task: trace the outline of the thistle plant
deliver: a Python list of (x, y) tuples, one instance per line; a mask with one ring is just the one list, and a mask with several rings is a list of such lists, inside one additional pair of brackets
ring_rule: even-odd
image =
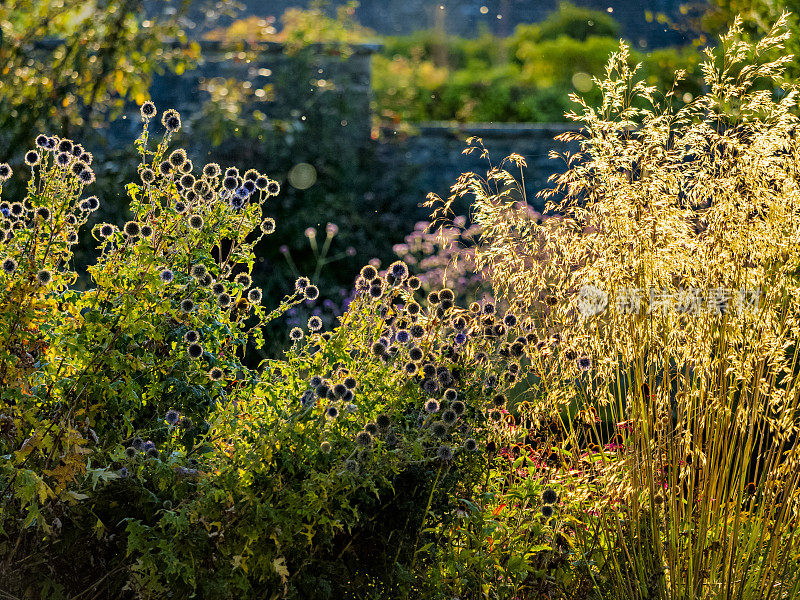
[(795, 113), (798, 85), (782, 76), (792, 56), (771, 59), (787, 39), (785, 14), (759, 43), (742, 42), (740, 19), (735, 21), (717, 50), (708, 49), (702, 66), (706, 93), (680, 108), (672, 108), (672, 91), (662, 94), (638, 78), (625, 44), (610, 58), (604, 79), (595, 81), (603, 96), (597, 108), (574, 96), (581, 110), (567, 115), (585, 127), (560, 139), (578, 143), (579, 152), (565, 156), (569, 171), (552, 179), (547, 212), (558, 216), (542, 222), (529, 218), (522, 189), (506, 166), (524, 167), (523, 157), (512, 156), (483, 179), (467, 174), (453, 187), (453, 198), (438, 205), (436, 216), (445, 217), (451, 202), (460, 195), (474, 194), (474, 221), (483, 228), (476, 263), (490, 272), (498, 299), (514, 299), (532, 316), (539, 336), (558, 333), (560, 346), (532, 358), (533, 419), (560, 418), (577, 468), (576, 448), (594, 457), (583, 473), (597, 492), (585, 501), (585, 544), (604, 539), (605, 562), (596, 573), (597, 583), (618, 598), (793, 598), (800, 588), (797, 535), (800, 383), (798, 379), (797, 332), (800, 215), (797, 208), (798, 120)]

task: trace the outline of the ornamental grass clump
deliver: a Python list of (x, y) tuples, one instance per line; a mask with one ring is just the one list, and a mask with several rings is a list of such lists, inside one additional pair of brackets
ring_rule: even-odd
[[(795, 114), (798, 86), (782, 76), (792, 57), (779, 55), (787, 34), (785, 14), (767, 37), (754, 44), (743, 41), (738, 18), (717, 51), (708, 50), (702, 67), (706, 92), (680, 108), (672, 108), (670, 91), (664, 95), (638, 78), (624, 43), (609, 61), (604, 80), (597, 80), (603, 103), (595, 108), (577, 98), (581, 111), (567, 115), (585, 127), (560, 139), (578, 144), (579, 151), (567, 157), (568, 171), (554, 178), (547, 209), (559, 217), (541, 221), (529, 218), (522, 189), (503, 166), (491, 170), (487, 181), (467, 174), (454, 186), (454, 195), (474, 193), (474, 219), (483, 229), (475, 261), (492, 274), (497, 299), (513, 299), (535, 318), (535, 332), (541, 340), (558, 333), (561, 342), (534, 355), (529, 383), (537, 398), (531, 418), (560, 417), (575, 463), (591, 461), (582, 471), (594, 492), (584, 502), (584, 545), (603, 539), (605, 561), (594, 569), (595, 580), (611, 597), (631, 599), (738, 598), (795, 598), (800, 592), (800, 540), (797, 535), (800, 473), (800, 370), (798, 366), (800, 239), (799, 175), (800, 129)], [(509, 163), (524, 167), (523, 158), (512, 156)]]

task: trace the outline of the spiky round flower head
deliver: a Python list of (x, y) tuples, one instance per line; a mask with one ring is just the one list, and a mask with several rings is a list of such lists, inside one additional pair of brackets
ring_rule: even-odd
[(371, 265), (365, 265), (360, 272), (361, 277), (366, 281), (370, 281), (374, 280), (377, 276), (377, 270)]
[(47, 136), (43, 135), (44, 134), (40, 134), (36, 137), (35, 142), (36, 146), (42, 149), (46, 149), (47, 147), (47, 140), (48, 140)]
[(74, 231), (70, 231), (67, 235), (67, 243), (70, 244), (76, 244), (78, 241), (78, 236), (77, 232), (73, 230)]
[(411, 276), (413, 277), (409, 277), (406, 283), (409, 289), (416, 291), (421, 287), (421, 282), (419, 278), (415, 276)]
[(372, 435), (367, 431), (365, 430), (358, 433), (356, 437), (356, 443), (361, 447), (367, 447), (371, 446), (373, 440)]
[(416, 362), (422, 360), (424, 353), (420, 348), (416, 347), (412, 347), (409, 351), (409, 359)]
[(193, 229), (198, 230), (202, 228), (204, 223), (202, 216), (194, 214), (190, 216), (188, 220), (189, 227)]
[(4, 259), (2, 263), (2, 268), (3, 272), (7, 275), (11, 275), (16, 271), (17, 267), (17, 261), (9, 256), (8, 258)]
[(457, 400), (452, 403), (451, 407), (454, 412), (458, 415), (462, 415), (465, 411), (465, 404), (461, 401)]
[(169, 283), (174, 279), (174, 274), (169, 268), (165, 268), (160, 272), (159, 277), (162, 282)]
[(177, 132), (181, 126), (181, 121), (179, 113), (175, 109), (170, 109), (165, 111), (161, 118), (162, 123), (168, 132), (171, 133)]
[(178, 200), (174, 204), (175, 211), (179, 214), (184, 214), (188, 208), (186, 204), (182, 201)]
[(391, 420), (389, 416), (384, 413), (380, 413), (376, 419), (376, 423), (377, 427), (381, 430), (387, 430), (391, 424)]
[(558, 500), (558, 494), (551, 488), (546, 488), (542, 494), (542, 502), (546, 504), (555, 504)]
[(508, 327), (514, 327), (517, 323), (517, 318), (513, 313), (509, 312), (504, 316), (503, 323)]
[(409, 332), (412, 338), (420, 338), (424, 336), (425, 332), (424, 327), (419, 324), (414, 324), (409, 328)]
[(397, 281), (403, 281), (409, 276), (408, 267), (405, 262), (401, 261), (396, 261), (389, 266), (389, 272), (394, 276)]
[(145, 101), (140, 108), (140, 112), (141, 116), (144, 121), (148, 121), (156, 115), (157, 111), (156, 107), (154, 103), (150, 101)]
[(230, 306), (232, 299), (228, 293), (224, 292), (217, 297), (217, 303), (220, 308), (224, 309)]
[(144, 448), (144, 441), (141, 437), (137, 436), (132, 439), (131, 445), (137, 450), (142, 451)]
[(140, 173), (140, 177), (143, 183), (147, 184), (151, 184), (155, 179), (155, 174), (153, 170), (149, 168), (143, 168)]
[(489, 315), (494, 314), (495, 310), (495, 306), (492, 302), (488, 302), (484, 305), (483, 309), (483, 313), (487, 315)]
[(453, 341), (455, 345), (460, 346), (467, 342), (467, 335), (463, 332), (459, 332), (454, 336)]
[(100, 228), (99, 232), (101, 237), (107, 238), (113, 235), (115, 229), (113, 225), (109, 224), (103, 224)]
[(242, 187), (248, 192), (248, 196), (253, 194), (255, 192), (256, 188), (255, 182), (251, 180), (247, 180), (243, 183)]
[(271, 196), (276, 196), (280, 191), (280, 186), (277, 181), (270, 180), (267, 185), (266, 189), (267, 193)]
[(396, 332), (395, 336), (395, 340), (400, 343), (407, 343), (410, 339), (410, 335), (407, 329), (401, 329)]
[(244, 173), (244, 178), (245, 182), (247, 181), (251, 181), (255, 182), (258, 177), (259, 177), (259, 173), (254, 169), (249, 169)]
[(478, 447), (476, 440), (472, 438), (468, 438), (464, 443), (464, 447), (467, 451), (472, 452), (476, 451)]
[(225, 287), (223, 283), (219, 282), (213, 284), (211, 290), (214, 295), (219, 296), (225, 293)]
[(75, 160), (70, 167), (70, 172), (77, 177), (81, 177), (80, 176), (82, 172), (88, 169), (88, 165), (83, 162), (79, 160)]
[(145, 442), (144, 442), (141, 448), (142, 451), (146, 452), (151, 449), (155, 449), (155, 444), (153, 441), (149, 440)]
[(427, 299), (429, 304), (434, 305), (438, 304), (440, 300), (439, 294), (435, 291), (433, 291), (428, 294)]
[(268, 178), (260, 174), (255, 180), (255, 184), (258, 189), (262, 191), (266, 191), (269, 182)]
[(295, 291), (302, 292), (311, 283), (307, 277), (299, 277), (295, 283)]
[(425, 411), (429, 413), (434, 413), (438, 412), (439, 408), (439, 404), (437, 400), (433, 399), (429, 399), (425, 404)]
[(387, 351), (387, 345), (381, 341), (377, 341), (372, 344), (371, 350), (373, 355), (378, 356), (384, 356)]
[(261, 223), (260, 228), (263, 234), (268, 235), (274, 233), (276, 227), (274, 219), (268, 217), (264, 219)]
[(309, 318), (308, 323), (308, 327), (311, 332), (316, 332), (322, 329), (323, 323), (319, 316), (314, 315)]
[(354, 473), (358, 471), (358, 462), (355, 460), (351, 459), (347, 459), (344, 464), (347, 471)]
[(186, 298), (180, 301), (180, 308), (183, 313), (189, 313), (193, 311), (195, 304), (193, 300), (189, 298)]
[(224, 377), (224, 373), (220, 367), (214, 367), (208, 371), (208, 376), (211, 381), (219, 381)]
[(231, 177), (235, 179), (239, 179), (239, 173), (238, 168), (234, 167), (229, 167), (225, 170), (224, 175), (226, 178)]
[(447, 388), (444, 393), (444, 397), (447, 401), (452, 402), (454, 402), (458, 397), (458, 393), (455, 389), (451, 388)]
[(326, 441), (322, 441), (320, 445), (320, 449), (324, 454), (328, 454), (331, 452), (332, 448), (330, 442)]
[(199, 342), (200, 337), (199, 333), (194, 330), (189, 330), (184, 334), (183, 338), (187, 343), (192, 344)]
[(502, 414), (500, 411), (495, 409), (495, 410), (490, 411), (489, 416), (490, 419), (495, 422), (499, 422), (502, 418)]
[(448, 462), (452, 460), (454, 455), (453, 449), (448, 445), (444, 444), (439, 446), (437, 450), (437, 458), (444, 462)]
[(332, 405), (327, 408), (325, 412), (325, 416), (330, 419), (334, 419), (338, 416), (339, 412), (338, 408), (336, 406)]
[(163, 160), (165, 161), (160, 162), (158, 166), (158, 172), (164, 177), (169, 177), (172, 173), (172, 166), (167, 160)]
[(72, 162), (73, 158), (70, 153), (64, 152), (60, 152), (56, 157), (56, 162), (60, 167), (64, 168), (68, 166)]
[(13, 171), (10, 166), (6, 163), (0, 163), (0, 182), (6, 181), (10, 178), (13, 173)]
[(458, 416), (455, 411), (451, 409), (448, 409), (442, 412), (442, 419), (446, 424), (451, 425), (456, 422)]
[(252, 279), (248, 273), (244, 272), (237, 274), (234, 280), (237, 284), (242, 286), (245, 289), (249, 288), (252, 283)]
[(293, 341), (299, 341), (303, 339), (304, 335), (303, 331), (299, 327), (295, 327), (290, 330), (289, 334), (289, 338)]
[(131, 237), (135, 237), (139, 236), (141, 232), (141, 228), (139, 223), (135, 221), (127, 221), (124, 227), (124, 233)]
[(203, 277), (207, 274), (207, 269), (203, 263), (197, 263), (192, 266), (190, 271), (192, 278), (199, 279)]
[(181, 149), (175, 149), (170, 155), (168, 159), (171, 166), (175, 168), (179, 168), (186, 162), (187, 158), (185, 150)]
[(585, 372), (591, 369), (592, 363), (591, 359), (588, 355), (584, 355), (577, 359), (577, 365), (580, 370)]
[(94, 182), (96, 178), (94, 172), (90, 168), (86, 168), (80, 172), (78, 177), (81, 183), (85, 185), (88, 185)]
[(414, 375), (418, 371), (418, 367), (416, 363), (409, 361), (404, 366), (404, 371), (409, 375)]
[(505, 395), (501, 393), (500, 394), (496, 394), (493, 398), (492, 402), (494, 406), (499, 408), (505, 406), (507, 399)]
[(164, 420), (171, 426), (175, 426), (178, 422), (180, 418), (179, 412), (173, 409), (167, 410)]
[(200, 358), (203, 354), (203, 349), (201, 345), (197, 343), (193, 343), (188, 346), (187, 352), (190, 358), (196, 359)]
[(87, 165), (91, 165), (93, 161), (93, 157), (92, 153), (88, 152), (83, 152), (78, 158), (79, 160)]
[(37, 272), (36, 279), (38, 284), (42, 286), (48, 285), (52, 280), (52, 275), (50, 271), (46, 269), (43, 269)]
[(214, 178), (219, 177), (221, 171), (219, 165), (216, 163), (209, 163), (204, 166), (202, 170), (203, 176), (209, 179), (213, 179)]
[(36, 216), (44, 221), (50, 221), (51, 213), (49, 209), (45, 207), (41, 207), (36, 210)]
[(127, 459), (132, 459), (136, 457), (139, 451), (135, 447), (131, 446), (125, 448), (125, 455)]
[(10, 208), (12, 216), (19, 217), (25, 212), (25, 208), (22, 203), (18, 202), (13, 202)]
[(549, 518), (553, 516), (554, 511), (552, 506), (548, 504), (546, 504), (541, 507), (541, 513), (545, 518)]
[(253, 288), (248, 291), (247, 296), (248, 301), (252, 304), (260, 304), (262, 297), (262, 292), (260, 288)]
[(186, 190), (188, 190), (186, 194), (188, 198), (189, 193), (194, 193), (192, 189), (196, 182), (194, 176), (190, 174), (184, 174), (180, 179), (180, 183), (182, 187)]
[(34, 150), (26, 152), (24, 159), (26, 164), (31, 167), (37, 165), (40, 161), (40, 156), (38, 152)]
[(232, 192), (236, 190), (238, 186), (238, 182), (236, 178), (227, 176), (223, 180), (223, 188), (229, 192)]
[(58, 151), (64, 153), (68, 153), (72, 151), (73, 147), (73, 143), (68, 139), (61, 139), (58, 143)]
[(333, 393), (335, 398), (341, 398), (345, 395), (347, 391), (347, 387), (342, 383), (336, 383), (333, 388)]
[(159, 457), (159, 453), (157, 449), (154, 446), (153, 448), (149, 448), (146, 452), (146, 456), (149, 458), (153, 458), (157, 459)]
[(447, 437), (448, 429), (445, 423), (441, 421), (435, 421), (431, 426), (431, 432), (434, 437), (441, 439)]

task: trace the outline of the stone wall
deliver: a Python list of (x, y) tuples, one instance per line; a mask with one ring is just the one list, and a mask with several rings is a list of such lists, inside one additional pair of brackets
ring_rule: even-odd
[[(507, 156), (514, 152), (524, 157), (527, 164), (524, 174), (527, 201), (538, 210), (543, 210), (544, 200), (535, 196), (537, 192), (548, 187), (547, 179), (551, 174), (565, 171), (564, 160), (554, 160), (547, 157), (552, 150), (561, 153), (577, 151), (577, 146), (554, 140), (555, 136), (565, 132), (578, 130), (578, 125), (566, 123), (548, 124), (535, 123), (454, 125), (446, 123), (427, 123), (418, 125), (416, 132), (410, 135), (401, 135), (392, 130), (383, 130), (382, 156), (390, 169), (392, 164), (410, 167), (414, 183), (414, 194), (422, 201), (428, 192), (433, 192), (444, 198), (448, 197), (450, 187), (461, 173), (470, 171), (484, 177), (489, 167), (488, 160), (480, 158), (480, 153), (463, 154), (468, 137), (480, 137), (493, 165), (497, 165)], [(517, 178), (520, 173), (515, 169), (508, 169)], [(466, 208), (463, 202), (460, 209)]]

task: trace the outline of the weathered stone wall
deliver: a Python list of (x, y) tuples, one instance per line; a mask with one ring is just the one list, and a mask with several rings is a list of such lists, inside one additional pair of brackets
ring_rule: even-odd
[[(549, 187), (547, 180), (551, 174), (565, 171), (564, 160), (555, 160), (548, 158), (550, 151), (562, 153), (577, 151), (576, 145), (554, 140), (555, 136), (567, 131), (577, 131), (578, 125), (565, 123), (551, 124), (528, 123), (510, 124), (472, 124), (459, 126), (445, 123), (429, 123), (418, 126), (416, 134), (401, 136), (390, 130), (384, 130), (382, 154), (386, 161), (411, 167), (414, 179), (415, 193), (422, 200), (428, 192), (433, 192), (444, 198), (448, 197), (450, 187), (462, 172), (472, 172), (485, 177), (490, 163), (477, 152), (467, 155), (463, 154), (468, 137), (479, 137), (488, 151), (492, 165), (497, 165), (512, 152), (523, 156), (527, 164), (524, 174), (527, 201), (538, 210), (543, 210), (544, 200), (536, 197), (536, 192)], [(515, 177), (519, 177), (519, 171), (509, 165), (509, 170)]]

